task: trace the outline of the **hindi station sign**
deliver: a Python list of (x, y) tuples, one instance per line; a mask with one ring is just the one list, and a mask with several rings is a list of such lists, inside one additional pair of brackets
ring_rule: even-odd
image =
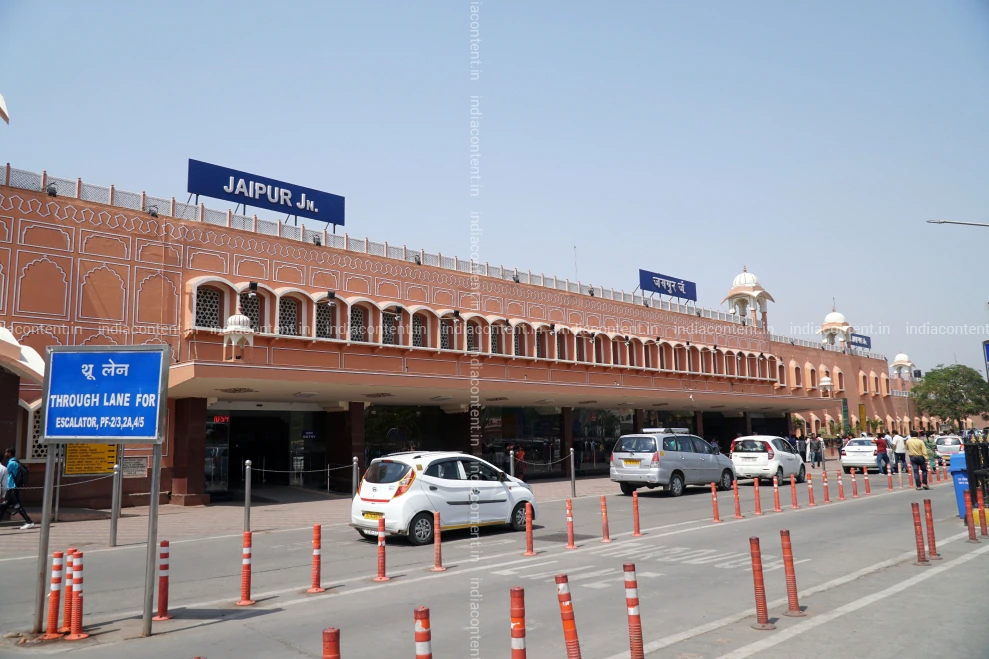
[(871, 350), (871, 337), (852, 333), (850, 336), (850, 343), (852, 347), (867, 350)]
[(113, 474), (117, 458), (118, 449), (116, 445), (99, 443), (101, 444), (67, 444), (63, 475), (68, 476), (83, 476)]
[(643, 291), (648, 291), (697, 302), (696, 283), (685, 280), (639, 269), (640, 287)]
[(156, 346), (58, 346), (49, 348), (44, 388), (44, 443), (159, 444), (162, 440), (166, 402), (170, 347)]

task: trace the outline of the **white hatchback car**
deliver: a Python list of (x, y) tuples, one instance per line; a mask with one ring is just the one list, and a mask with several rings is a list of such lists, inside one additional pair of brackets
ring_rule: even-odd
[(873, 469), (878, 471), (877, 456), (877, 445), (875, 439), (866, 437), (850, 439), (841, 450), (840, 462), (845, 473), (849, 473), (852, 468), (862, 471)]
[(732, 442), (730, 455), (737, 477), (758, 479), (771, 481), (775, 475), (781, 485), (792, 474), (800, 484), (806, 480), (806, 468), (803, 461), (794, 448), (784, 438), (772, 436), (749, 436), (737, 438)]
[(385, 518), (385, 531), (391, 535), (405, 535), (412, 544), (420, 545), (432, 542), (434, 533), (434, 512), (440, 512), (440, 531), (482, 526), (507, 524), (517, 531), (524, 531), (526, 522), (526, 503), (532, 503), (534, 519), (537, 512), (536, 501), (529, 485), (482, 460), (459, 452), (405, 452), (391, 454), (374, 460), (370, 463), (352, 503), (351, 524), (366, 539), (377, 538), (378, 519)]

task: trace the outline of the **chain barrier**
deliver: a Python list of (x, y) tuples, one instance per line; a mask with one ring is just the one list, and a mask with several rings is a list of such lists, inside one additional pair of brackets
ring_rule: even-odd
[(516, 461), (529, 466), (551, 466), (569, 460), (569, 455), (554, 461), (544, 463), (530, 462), (525, 460), (517, 459), (516, 457)]
[(320, 473), (345, 469), (353, 469), (353, 464), (335, 467), (329, 467), (321, 469), (305, 470), (279, 470), (251, 467), (253, 472), (298, 474), (311, 473)]
[[(80, 485), (98, 481), (113, 478), (113, 474), (102, 476), (88, 480), (69, 483), (53, 484), (53, 488), (62, 488)], [(21, 490), (39, 490), (44, 489), (44, 486), (35, 486), (33, 487), (19, 487), (14, 489)]]

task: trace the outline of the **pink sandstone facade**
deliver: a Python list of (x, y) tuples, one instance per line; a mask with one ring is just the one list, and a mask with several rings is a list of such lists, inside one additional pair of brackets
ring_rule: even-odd
[[(826, 432), (830, 421), (841, 427), (841, 397), (847, 398), (851, 424), (861, 423), (859, 405), (888, 428), (923, 427), (907, 396), (909, 377), (891, 377), (886, 358), (770, 335), (765, 308), (745, 319), (674, 304), (651, 304), (636, 296), (527, 273), (517, 281), (501, 270), (422, 252), (202, 209), (190, 219), (167, 217), (177, 203), (161, 201), (154, 218), (143, 193), (138, 208), (122, 208), (112, 189), (103, 203), (87, 200), (82, 184), (62, 181), (55, 197), (45, 193), (49, 177), (42, 175), (39, 187), (8, 165), (0, 185), (0, 320), (18, 342), (44, 355), (48, 345), (169, 344), (173, 350), (162, 488), (173, 503), (206, 503), (207, 425), (212, 410), (319, 409), (318, 429), (301, 431), (307, 442), (319, 441), (323, 464), (348, 464), (352, 455), (365, 462), (364, 427), (377, 405), (442, 409), (441, 447), (483, 453), (477, 438), (477, 409), (495, 404), (552, 411), (560, 430), (546, 456), (566, 455), (573, 443), (573, 419), (589, 407), (627, 412), (636, 431), (674, 411), (700, 434), (716, 417), (718, 428), (705, 434), (721, 440), (758, 429), (785, 432), (794, 418), (806, 422), (808, 430)], [(7, 372), (0, 382), (0, 422), (28, 462), (42, 462), (48, 449), (40, 442), (40, 384)], [(101, 505), (110, 489), (102, 484), (66, 489), (63, 501)], [(149, 481), (137, 478), (125, 481), (126, 502), (139, 503)], [(831, 378), (834, 392), (822, 391), (822, 378)], [(146, 450), (131, 446), (126, 456), (148, 455)]]

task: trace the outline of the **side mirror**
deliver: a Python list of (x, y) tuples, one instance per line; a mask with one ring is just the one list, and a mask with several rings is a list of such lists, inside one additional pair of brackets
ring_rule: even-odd
[(508, 475), (505, 471), (500, 471), (499, 474), (499, 481), (507, 481), (508, 479)]

